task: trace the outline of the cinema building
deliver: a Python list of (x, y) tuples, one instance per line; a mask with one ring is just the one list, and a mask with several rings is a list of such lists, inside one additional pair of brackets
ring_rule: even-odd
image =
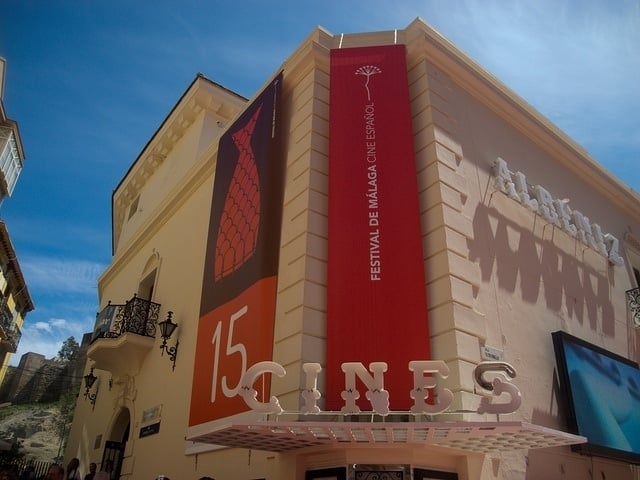
[(113, 192), (113, 260), (99, 280), (100, 307), (65, 459), (79, 457), (84, 472), (93, 461), (114, 478), (231, 479), (575, 479), (580, 478), (637, 479), (640, 454), (640, 374), (638, 370), (638, 269), (640, 265), (640, 199), (545, 118), (418, 18), (403, 30), (343, 35), (316, 28), (249, 101), (198, 74)]

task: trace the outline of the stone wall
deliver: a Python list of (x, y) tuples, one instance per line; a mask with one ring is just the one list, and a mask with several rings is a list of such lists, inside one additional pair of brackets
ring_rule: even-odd
[(75, 395), (79, 393), (82, 386), (83, 374), (90, 334), (83, 336), (80, 350), (73, 360), (65, 362), (54, 359), (47, 360), (43, 355), (37, 353), (29, 352), (22, 356), (18, 367), (10, 367), (0, 388), (0, 402), (18, 403), (53, 402), (59, 400), (62, 393), (71, 392)]

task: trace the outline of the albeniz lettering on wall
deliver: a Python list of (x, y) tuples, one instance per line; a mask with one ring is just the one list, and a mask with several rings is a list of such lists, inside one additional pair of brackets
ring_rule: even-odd
[(558, 226), (564, 231), (581, 242), (608, 258), (609, 262), (620, 266), (624, 264), (624, 260), (619, 253), (619, 240), (610, 233), (603, 234), (601, 227), (596, 223), (592, 223), (589, 218), (578, 211), (570, 208), (567, 200), (554, 199), (546, 189), (539, 185), (528, 186), (526, 176), (521, 172), (511, 173), (505, 160), (498, 158), (493, 167), (493, 172), (497, 188), (514, 200), (540, 215), (546, 220)]
[[(473, 372), (473, 377), (481, 399), (476, 412), (480, 414), (506, 414), (515, 412), (523, 402), (519, 388), (509, 380), (516, 377), (516, 371), (509, 363), (498, 361), (487, 361), (478, 363)], [(361, 413), (360, 409), (356, 403), (360, 396), (356, 383), (356, 377), (367, 387), (365, 398), (370, 402), (373, 412), (386, 417), (390, 412), (389, 392), (384, 388), (384, 373), (388, 368), (387, 362), (371, 362), (368, 371), (361, 362), (343, 362), (341, 368), (345, 375), (345, 389), (340, 393), (344, 403), (339, 413), (346, 415)], [(450, 371), (445, 362), (440, 360), (418, 360), (409, 362), (408, 368), (413, 378), (413, 387), (408, 393), (413, 403), (408, 413), (432, 415), (447, 412), (453, 400), (453, 392), (446, 388), (439, 389), (437, 398), (434, 394), (438, 377), (446, 379)], [(286, 375), (286, 371), (282, 365), (272, 361), (262, 361), (251, 366), (242, 374), (237, 393), (253, 411), (268, 414), (280, 414), (284, 412), (276, 396), (271, 396), (269, 402), (261, 402), (257, 400), (258, 392), (252, 387), (258, 378), (267, 373), (282, 377)], [(318, 414), (322, 412), (316, 403), (322, 396), (317, 387), (317, 378), (322, 369), (320, 363), (303, 363), (302, 368), (305, 375), (305, 385), (301, 393), (304, 402), (300, 414)]]

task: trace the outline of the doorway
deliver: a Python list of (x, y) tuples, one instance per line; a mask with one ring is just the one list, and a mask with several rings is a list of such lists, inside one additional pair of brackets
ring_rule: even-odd
[(409, 465), (376, 465), (355, 464), (347, 466), (337, 467), (306, 471), (305, 480), (458, 480), (458, 473), (419, 468), (413, 468)]
[(116, 480), (120, 478), (126, 445), (130, 434), (130, 417), (128, 409), (122, 408), (112, 426), (109, 438), (105, 443), (100, 470), (109, 473), (109, 480)]

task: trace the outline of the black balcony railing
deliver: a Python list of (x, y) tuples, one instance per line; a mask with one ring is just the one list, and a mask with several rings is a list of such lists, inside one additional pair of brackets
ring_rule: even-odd
[(116, 338), (126, 333), (133, 333), (144, 336), (155, 338), (159, 312), (161, 305), (135, 296), (123, 305), (109, 304), (98, 314), (92, 338), (92, 342), (99, 338)]
[(0, 301), (0, 345), (5, 353), (6, 352), (15, 353), (16, 351), (22, 335), (21, 331), (15, 322), (13, 314), (8, 308), (5, 300)]
[(3, 300), (0, 304), (0, 339), (6, 339), (13, 328), (15, 324), (13, 316), (10, 311), (7, 307), (5, 302)]
[(0, 341), (5, 350), (11, 353), (16, 353), (21, 337), (22, 333), (20, 329), (15, 324), (8, 330), (3, 329), (2, 334)]
[(626, 291), (628, 311), (634, 326), (640, 327), (640, 288), (636, 288)]

